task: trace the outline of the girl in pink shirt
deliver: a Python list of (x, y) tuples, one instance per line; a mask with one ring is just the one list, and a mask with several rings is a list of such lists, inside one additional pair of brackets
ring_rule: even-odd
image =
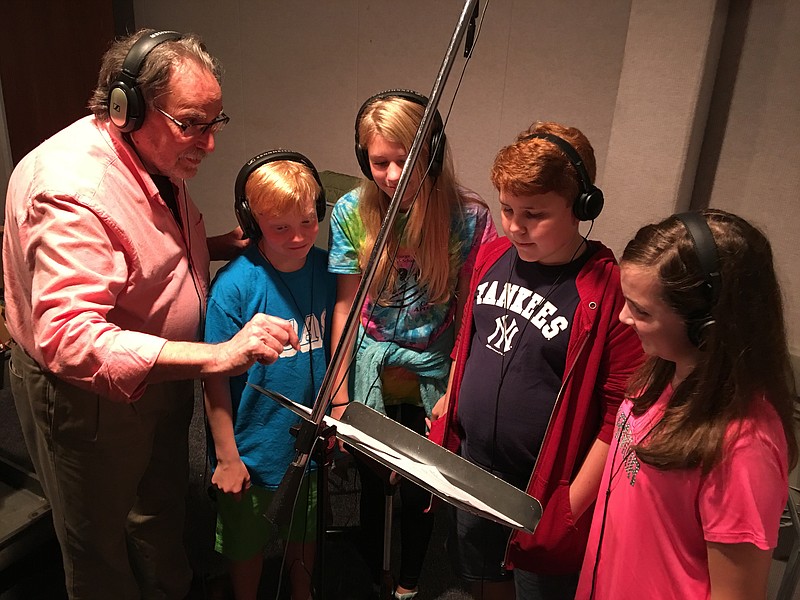
[(626, 302), (619, 319), (635, 329), (649, 358), (634, 376), (630, 387), (635, 393), (622, 404), (603, 477), (577, 593), (578, 599), (748, 599), (765, 597), (772, 550), (776, 546), (780, 516), (788, 498), (788, 469), (796, 462), (798, 450), (791, 419), (794, 394), (779, 285), (774, 272), (770, 244), (763, 234), (740, 217), (710, 208), (700, 213), (682, 213), (641, 229), (625, 249), (621, 262), (621, 283)]

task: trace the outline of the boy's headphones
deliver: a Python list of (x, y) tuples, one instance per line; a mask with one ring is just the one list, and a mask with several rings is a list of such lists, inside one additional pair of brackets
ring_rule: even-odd
[(311, 161), (301, 153), (280, 149), (263, 152), (253, 157), (243, 165), (238, 174), (235, 183), (235, 196), (234, 207), (237, 219), (246, 237), (254, 241), (261, 238), (262, 232), (250, 207), (245, 191), (246, 181), (255, 170), (268, 163), (280, 161), (290, 161), (304, 165), (309, 169), (320, 188), (320, 191), (315, 200), (315, 210), (318, 221), (322, 221), (326, 211), (326, 198), (324, 188), (317, 170)]
[(721, 278), (717, 246), (710, 228), (704, 216), (697, 212), (684, 212), (674, 216), (685, 226), (693, 245), (694, 251), (702, 270), (708, 301), (708, 308), (689, 315), (686, 321), (688, 337), (694, 346), (702, 348), (706, 329), (716, 322), (710, 311), (716, 303), (719, 295)]
[[(411, 90), (399, 89), (392, 89), (373, 95), (363, 103), (357, 114), (355, 122), (355, 154), (361, 170), (367, 179), (373, 180), (367, 149), (360, 144), (359, 137), (359, 125), (363, 114), (369, 105), (377, 100), (395, 97), (403, 98), (426, 108), (429, 99)], [(440, 112), (436, 110), (431, 128), (430, 149), (431, 154), (430, 167), (428, 173), (431, 177), (437, 177), (442, 171), (444, 160), (446, 137)]]
[(604, 205), (604, 199), (603, 192), (591, 182), (591, 178), (587, 172), (582, 158), (572, 145), (561, 137), (548, 133), (535, 133), (524, 137), (520, 141), (532, 139), (544, 139), (556, 145), (567, 157), (578, 175), (579, 193), (573, 202), (573, 214), (580, 221), (594, 221), (600, 214)]
[(111, 122), (123, 132), (127, 133), (139, 129), (144, 122), (146, 103), (137, 80), (147, 56), (155, 47), (164, 42), (181, 39), (183, 35), (175, 31), (156, 31), (141, 36), (133, 45), (128, 52), (124, 60), (121, 71), (118, 76), (110, 85), (108, 100), (108, 109)]

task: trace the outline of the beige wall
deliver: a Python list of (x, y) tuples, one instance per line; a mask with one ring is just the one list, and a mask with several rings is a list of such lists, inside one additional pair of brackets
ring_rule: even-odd
[[(800, 4), (795, 0), (754, 1), (746, 24), (741, 31), (741, 56), (725, 98), (728, 107), (722, 106), (715, 126), (722, 130), (717, 138), (714, 153), (719, 155), (715, 172), (708, 166), (711, 205), (738, 213), (762, 227), (771, 239), (784, 293), (791, 348), (796, 360), (796, 378), (800, 371), (800, 315)], [(744, 15), (736, 14), (737, 19), (744, 20)]]
[[(214, 2), (136, 0), (136, 25), (198, 30), (225, 65), (225, 109), (234, 118), (219, 140), (218, 150), (191, 185), (195, 195), (218, 228), (234, 223), (230, 209), (232, 183), (240, 164), (256, 152), (283, 145), (308, 153), (319, 168), (355, 174), (359, 172), (353, 152), (353, 120), (360, 105), (370, 94), (392, 87), (408, 87), (428, 95), (464, 3), (457, 1), (409, 0), (402, 2), (351, 0), (301, 0), (291, 3), (257, 0), (232, 0), (220, 11)], [(615, 109), (615, 101), (624, 52), (630, 8), (630, 0), (597, 3), (591, 0), (567, 3), (493, 0), (446, 128), (461, 182), (479, 192), (496, 210), (496, 196), (487, 176), (495, 152), (535, 119), (564, 121), (582, 128), (597, 146), (601, 174)], [(459, 52), (439, 109), (446, 115), (464, 60)]]
[[(800, 247), (794, 237), (800, 226), (800, 31), (800, 4), (794, 0), (735, 1), (711, 0), (568, 0), (492, 0), (474, 53), (452, 109), (447, 131), (462, 182), (482, 194), (496, 211), (496, 197), (487, 178), (494, 152), (534, 119), (551, 119), (578, 126), (591, 138), (598, 156), (599, 182), (606, 192), (607, 206), (592, 235), (605, 240), (617, 253), (640, 225), (679, 210), (708, 204), (738, 212), (762, 226), (771, 238), (786, 296), (791, 345), (800, 355), (800, 321), (796, 297), (800, 294)], [(210, 232), (220, 232), (234, 225), (231, 209), (233, 180), (242, 162), (259, 151), (283, 145), (307, 153), (321, 169), (358, 173), (353, 153), (353, 120), (360, 103), (370, 94), (389, 87), (411, 87), (428, 94), (463, 4), (460, 0), (354, 0), (281, 2), (276, 0), (134, 0), (137, 25), (198, 31), (225, 64), (225, 109), (234, 119), (218, 140), (218, 149), (192, 183), (193, 193), (206, 214)], [(440, 108), (447, 110), (464, 60), (458, 56)]]

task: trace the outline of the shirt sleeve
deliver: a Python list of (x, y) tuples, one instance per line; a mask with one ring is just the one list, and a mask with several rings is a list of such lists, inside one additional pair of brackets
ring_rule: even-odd
[(236, 277), (228, 277), (228, 270), (220, 273), (212, 286), (207, 306), (204, 334), (204, 341), (208, 343), (220, 343), (228, 341), (241, 330), (245, 323), (240, 310), (236, 310), (243, 306), (244, 302), (238, 287), (234, 283)]
[(129, 267), (116, 235), (91, 210), (67, 198), (51, 197), (41, 202), (34, 200), (29, 213), (25, 234), (28, 238), (29, 260), (32, 264), (32, 330), (39, 347), (45, 368), (64, 380), (117, 401), (132, 401), (141, 396), (146, 386), (144, 380), (155, 362), (165, 342), (163, 338), (141, 332), (125, 330), (108, 321), (109, 314), (115, 307), (117, 298), (125, 289)]
[(329, 272), (339, 274), (361, 274), (361, 268), (359, 262), (359, 253), (364, 240), (365, 233), (358, 211), (358, 203), (357, 190), (345, 195), (337, 202), (332, 211), (330, 222), (328, 265)]
[(788, 498), (788, 455), (783, 431), (779, 420), (770, 406), (765, 406), (764, 414), (747, 420), (740, 426), (733, 426), (729, 433), (723, 458), (701, 482), (698, 501), (700, 517), (706, 541), (727, 544), (748, 542), (765, 551), (776, 546), (780, 519)]
[(465, 211), (467, 216), (465, 229), (466, 236), (462, 241), (466, 246), (466, 257), (458, 276), (470, 280), (478, 252), (481, 246), (497, 239), (498, 235), (491, 213), (478, 195), (462, 188), (460, 191), (462, 199), (465, 203)]

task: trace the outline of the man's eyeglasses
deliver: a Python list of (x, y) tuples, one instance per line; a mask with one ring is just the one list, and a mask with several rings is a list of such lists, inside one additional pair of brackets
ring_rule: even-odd
[(211, 121), (206, 123), (182, 122), (156, 106), (156, 110), (165, 116), (177, 126), (185, 137), (198, 137), (205, 134), (210, 131), (211, 133), (215, 134), (222, 130), (226, 124), (231, 120), (223, 111), (216, 118)]

